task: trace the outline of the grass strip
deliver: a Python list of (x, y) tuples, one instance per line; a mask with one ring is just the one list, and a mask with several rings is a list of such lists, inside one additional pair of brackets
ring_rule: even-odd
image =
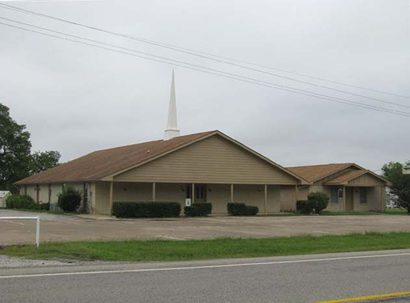
[(169, 240), (158, 240), (142, 241), (138, 240), (122, 241), (92, 241), (43, 243), (38, 250), (32, 245), (8, 246), (0, 248), (0, 254), (35, 259), (61, 259), (84, 260), (125, 261), (172, 261), (254, 257), (279, 256), (321, 253), (364, 251), (410, 248), (410, 233), (402, 232), (394, 232), (390, 233), (374, 233), (341, 235), (305, 236), (253, 239), (235, 239), (229, 238), (209, 240), (189, 240), (185, 241)]

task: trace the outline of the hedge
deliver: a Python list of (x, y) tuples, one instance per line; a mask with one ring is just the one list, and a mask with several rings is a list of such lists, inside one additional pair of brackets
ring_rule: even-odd
[(296, 204), (296, 209), (298, 213), (305, 214), (311, 214), (313, 211), (313, 203), (310, 202), (312, 201), (304, 200), (298, 200)]
[(39, 204), (34, 201), (31, 197), (27, 195), (23, 195), (13, 194), (14, 195), (9, 195), (6, 199), (6, 208), (13, 209), (22, 209), (43, 210), (49, 210), (50, 206), (50, 203), (41, 203)]
[(212, 211), (212, 204), (210, 203), (200, 202), (202, 203), (195, 203), (190, 206), (188, 206), (184, 207), (184, 214), (187, 216), (195, 217), (196, 216), (208, 216)]
[(34, 209), (38, 206), (37, 205), (33, 199), (29, 196), (28, 195), (24, 195), (12, 194), (7, 197), (6, 202), (6, 208), (15, 209)]
[(178, 217), (181, 211), (181, 207), (180, 203), (176, 202), (114, 202), (112, 208), (112, 215), (119, 218), (150, 218), (173, 217)]
[(245, 204), (246, 203), (228, 203), (227, 205), (227, 209), (229, 214), (235, 216), (252, 216), (256, 215), (259, 211), (258, 207), (254, 206), (250, 206)]

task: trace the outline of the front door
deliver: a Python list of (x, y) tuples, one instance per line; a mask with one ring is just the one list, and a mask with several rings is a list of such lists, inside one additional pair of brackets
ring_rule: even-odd
[(352, 211), (353, 209), (353, 188), (349, 187), (346, 187), (345, 206), (346, 204), (345, 209), (347, 211)]

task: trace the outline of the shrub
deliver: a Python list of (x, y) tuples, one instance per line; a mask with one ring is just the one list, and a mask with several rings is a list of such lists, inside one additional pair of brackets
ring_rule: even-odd
[(206, 203), (203, 202), (199, 203), (195, 203), (190, 206), (188, 206), (184, 207), (184, 214), (187, 216), (195, 217), (196, 216), (208, 216), (212, 211), (212, 204), (210, 203)]
[(320, 214), (320, 212), (326, 208), (327, 208), (329, 201), (329, 196), (326, 194), (322, 192), (313, 192), (308, 195), (308, 200), (312, 205), (313, 209), (316, 214)]
[(14, 195), (9, 195), (6, 200), (6, 208), (17, 209), (36, 209), (38, 205), (37, 205), (31, 197), (27, 195), (23, 195), (13, 194)]
[(112, 209), (112, 215), (121, 218), (150, 218), (173, 217), (179, 217), (181, 210), (181, 205), (177, 202), (114, 202)]
[(58, 195), (58, 205), (63, 211), (70, 212), (76, 211), (79, 207), (82, 199), (81, 194), (80, 192), (73, 188), (69, 187), (62, 190), (64, 191)]
[(245, 204), (246, 203), (228, 203), (227, 205), (227, 209), (229, 214), (235, 216), (253, 216), (257, 214), (259, 210), (258, 207), (254, 206), (250, 206)]
[(46, 210), (49, 211), (50, 209), (50, 203), (41, 203), (38, 205), (38, 209), (42, 210)]
[(296, 209), (298, 213), (305, 214), (311, 214), (313, 211), (314, 206), (313, 205), (311, 201), (305, 200), (298, 200), (296, 204)]

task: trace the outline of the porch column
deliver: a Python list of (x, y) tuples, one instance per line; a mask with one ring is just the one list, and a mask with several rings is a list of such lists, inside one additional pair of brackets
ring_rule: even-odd
[(341, 210), (346, 211), (346, 186), (343, 186), (343, 199), (342, 201), (343, 209)]
[(298, 199), (299, 190), (298, 185), (295, 185), (295, 203), (294, 205), (296, 211), (296, 206)]
[(113, 186), (114, 182), (112, 181), (110, 181), (109, 197), (109, 208), (110, 214), (111, 214), (113, 203), (113, 189), (114, 191)]
[(264, 186), (264, 213), (266, 216), (267, 212), (267, 206), (268, 194), (268, 190), (267, 192), (268, 187), (266, 183)]
[(386, 200), (385, 202), (386, 197), (386, 193), (385, 188), (384, 186), (380, 186), (380, 197), (381, 203), (380, 207), (381, 207), (380, 211), (383, 212), (385, 210), (386, 206)]
[(192, 183), (192, 199), (191, 203), (194, 203), (195, 201), (195, 185), (196, 184)]
[(234, 184), (231, 184), (230, 187), (230, 192), (231, 202), (234, 202)]
[(154, 181), (152, 184), (152, 201), (155, 202), (156, 200), (156, 184)]

